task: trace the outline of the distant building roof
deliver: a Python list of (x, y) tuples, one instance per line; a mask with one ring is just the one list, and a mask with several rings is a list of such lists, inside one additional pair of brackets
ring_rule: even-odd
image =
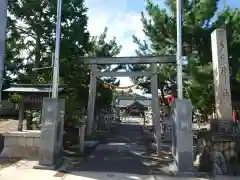
[(150, 99), (140, 100), (133, 100), (122, 99), (118, 100), (118, 101), (116, 105), (116, 107), (127, 107), (132, 105), (137, 102), (138, 103), (144, 106), (151, 106), (151, 101)]
[(116, 107), (127, 107), (133, 104), (134, 102), (134, 100), (118, 100), (116, 104)]
[[(2, 91), (7, 92), (17, 92), (21, 93), (19, 92), (26, 93), (50, 93), (52, 90), (52, 85), (50, 84), (11, 84), (10, 87)], [(65, 85), (59, 85), (58, 90), (58, 92), (60, 92), (64, 90), (67, 86)]]
[(144, 100), (151, 99), (145, 96), (140, 95), (135, 93), (134, 94), (130, 93), (128, 93), (123, 91), (121, 92), (116, 92), (115, 97), (116, 95), (116, 99), (121, 100), (119, 99), (124, 100)]
[(121, 91), (123, 92), (117, 92), (116, 97), (116, 106), (119, 107), (127, 107), (132, 105), (136, 102), (144, 106), (150, 106), (151, 104), (151, 98), (150, 98), (143, 96), (142, 96), (138, 94), (132, 94), (128, 93)]
[(144, 96), (117, 96), (116, 99), (121, 100), (150, 100), (152, 99)]
[(151, 106), (151, 99), (147, 99), (143, 100), (136, 100), (136, 101), (145, 106)]

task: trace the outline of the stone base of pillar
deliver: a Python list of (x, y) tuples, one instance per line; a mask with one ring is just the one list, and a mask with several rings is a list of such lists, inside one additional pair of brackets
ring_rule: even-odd
[(172, 125), (172, 147), (174, 162), (171, 166), (170, 164), (170, 170), (174, 175), (179, 176), (192, 176), (195, 174), (193, 164), (194, 159), (193, 156), (193, 142), (192, 121), (192, 105), (190, 100), (185, 99), (181, 100), (177, 99), (171, 104), (171, 109), (170, 116), (173, 124)]
[(40, 139), (39, 154), (39, 165), (38, 165), (33, 168), (42, 169), (55, 169), (59, 167), (63, 161), (62, 146), (63, 138), (62, 140), (63, 134), (63, 127), (65, 108), (65, 100), (52, 98), (44, 98), (43, 100), (42, 113), (42, 123)]

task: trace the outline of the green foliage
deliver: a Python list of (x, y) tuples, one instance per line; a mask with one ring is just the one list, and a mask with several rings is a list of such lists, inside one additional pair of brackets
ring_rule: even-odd
[[(19, 43), (22, 47), (21, 52), (26, 50), (27, 57), (21, 57), (26, 61), (25, 66), (21, 69), (24, 74), (19, 74), (19, 70), (17, 71), (18, 75), (18, 80), (22, 82), (31, 83), (29, 82), (40, 83), (51, 81), (51, 72), (44, 71), (34, 72), (33, 73), (32, 68), (36, 68), (44, 66), (51, 66), (52, 54), (54, 50), (55, 34), (55, 27), (57, 7), (57, 1), (49, 1), (41, 0), (39, 1), (24, 0), (20, 1), (12, 1), (9, 4), (9, 18), (12, 19), (11, 24), (19, 37)], [(86, 9), (83, 5), (83, 0), (64, 0), (62, 6), (62, 15), (61, 38), (61, 49), (60, 53), (61, 63), (60, 61), (61, 67), (66, 67), (71, 59), (69, 57), (83, 56), (87, 52), (89, 51), (91, 47), (89, 43), (89, 33), (86, 29), (87, 23)], [(68, 79), (71, 74), (63, 73), (65, 69), (60, 71), (61, 80), (64, 81), (64, 78)], [(16, 23), (20, 20), (22, 24)], [(40, 79), (36, 77), (40, 75)], [(23, 64), (22, 60), (19, 61)]]
[[(239, 91), (240, 85), (236, 78), (240, 65), (240, 51), (238, 50), (240, 47), (240, 9), (232, 9), (226, 5), (225, 9), (221, 12), (218, 12), (218, 0), (183, 0), (183, 55), (188, 57), (188, 64), (184, 66), (184, 94), (186, 98), (192, 99), (194, 107), (204, 113), (209, 113), (214, 109), (213, 78), (212, 72), (211, 35), (212, 31), (217, 28), (226, 28), (227, 32), (231, 83), (232, 93), (232, 99), (237, 99), (239, 96)], [(149, 41), (142, 41), (134, 36), (133, 40), (140, 47), (136, 52), (139, 56), (151, 55), (159, 55), (168, 54), (175, 55), (176, 51), (176, 43), (177, 39), (176, 34), (176, 0), (166, 0), (167, 9), (163, 9), (161, 8), (150, 0), (148, 0), (147, 7), (146, 5), (147, 14), (142, 14), (142, 18), (143, 30)], [(175, 86), (176, 88), (176, 69), (175, 65), (160, 65), (159, 70), (159, 83), (162, 94), (171, 93), (175, 93), (168, 87)], [(148, 67), (141, 65), (131, 66), (130, 69), (134, 71), (146, 69)], [(147, 83), (141, 84), (145, 90), (149, 90), (149, 78)], [(132, 78), (136, 83), (144, 79), (141, 78)]]
[(185, 85), (184, 93), (186, 98), (191, 99), (191, 100), (194, 105), (194, 109), (198, 110), (203, 114), (207, 114), (211, 113), (214, 109), (214, 88), (212, 72), (212, 64), (200, 65), (197, 63), (195, 59), (193, 59), (189, 58), (188, 65), (185, 70), (186, 71), (185, 82), (184, 87)]
[(20, 95), (16, 93), (12, 93), (10, 96), (9, 100), (13, 103), (15, 104), (19, 104), (21, 99), (21, 95)]
[[(104, 32), (98, 37), (94, 37), (92, 38), (93, 50), (90, 55), (92, 56), (101, 57), (114, 57), (118, 55), (120, 53), (121, 47), (117, 42), (115, 37), (111, 41), (107, 41), (107, 28), (105, 28)], [(119, 85), (119, 81), (117, 81), (117, 78), (113, 77), (105, 77), (101, 79), (98, 79), (97, 83), (98, 83), (97, 89), (96, 106), (96, 107), (100, 107), (104, 106), (111, 105), (113, 100), (113, 90), (105, 88), (104, 86), (104, 82), (110, 84)], [(97, 67), (101, 70), (114, 71), (118, 70), (119, 67), (113, 68), (109, 65), (100, 65)]]
[(26, 113), (26, 117), (28, 124), (28, 126), (31, 126), (27, 128), (29, 129), (34, 129), (32, 130), (40, 129), (41, 125), (41, 111), (39, 110), (27, 110)]
[[(56, 18), (57, 10), (57, 1), (49, 0), (51, 1), (41, 0), (36, 1), (30, 0), (17, 0), (15, 1), (10, 1), (8, 7), (8, 23), (7, 30), (8, 34), (6, 42), (6, 76), (15, 83), (27, 84), (30, 83), (36, 84), (37, 83), (43, 84), (50, 83), (52, 79), (52, 69), (41, 70), (32, 72), (32, 68), (38, 68), (52, 65), (52, 55), (54, 51)], [(61, 97), (67, 100), (67, 114), (68, 118), (74, 121), (79, 118), (78, 110), (86, 107), (88, 98), (89, 90), (88, 86), (89, 82), (90, 66), (84, 65), (81, 57), (86, 56), (108, 57), (115, 56), (120, 52), (121, 46), (118, 45), (115, 38), (107, 42), (107, 29), (98, 37), (91, 37), (87, 29), (87, 9), (84, 5), (83, 0), (63, 0), (62, 5), (61, 41), (60, 44), (60, 83), (68, 85), (67, 92)], [(99, 95), (96, 100), (98, 104), (111, 104), (112, 98), (112, 91), (103, 88), (103, 84), (99, 79), (98, 83), (97, 92)], [(104, 78), (105, 81), (116, 84), (116, 78)], [(101, 66), (100, 69), (105, 69), (110, 68), (110, 66)], [(11, 97), (15, 101), (15, 95)]]
[(74, 123), (78, 122), (81, 115), (80, 110), (81, 106), (82, 107), (84, 106), (82, 105), (74, 99), (69, 98), (67, 99), (66, 100), (66, 120), (69, 121), (70, 121)]

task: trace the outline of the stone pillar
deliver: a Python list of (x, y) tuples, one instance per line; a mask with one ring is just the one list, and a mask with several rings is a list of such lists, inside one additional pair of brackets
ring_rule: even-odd
[(18, 127), (18, 131), (22, 131), (23, 129), (24, 114), (24, 112), (25, 106), (24, 108), (25, 102), (25, 98), (22, 94), (19, 105), (19, 115), (18, 120), (19, 118)]
[(84, 147), (85, 133), (85, 125), (83, 125), (79, 127), (79, 149), (82, 154), (84, 151)]
[(89, 94), (88, 104), (87, 111), (87, 134), (90, 135), (92, 134), (92, 126), (94, 119), (95, 103), (96, 93), (97, 79), (95, 74), (94, 76), (94, 72), (97, 70), (97, 66), (96, 64), (92, 64), (90, 77)]
[[(238, 154), (240, 151), (240, 132), (239, 134), (240, 124), (233, 124), (233, 119), (232, 102), (231, 98), (230, 77), (229, 69), (228, 54), (227, 41), (226, 30), (222, 29), (217, 29), (211, 34), (212, 48), (212, 53), (213, 69), (215, 89), (216, 119), (210, 124), (212, 125), (211, 129), (213, 133), (218, 132), (211, 138), (216, 141), (221, 141), (223, 137), (216, 135), (219, 133), (224, 133), (226, 138), (229, 134), (229, 138), (232, 142), (236, 142), (236, 150)], [(235, 139), (232, 138), (234, 134)]]
[(54, 169), (58, 168), (61, 164), (63, 159), (62, 154), (63, 129), (64, 122), (65, 108), (65, 100), (58, 99), (52, 98), (44, 98), (43, 100), (42, 113), (42, 122), (40, 139), (39, 156), (39, 165), (35, 166), (34, 167), (34, 168), (43, 169)]
[(172, 166), (170, 166), (172, 171), (176, 175), (186, 175), (193, 174), (193, 160), (194, 162), (193, 153), (193, 142), (192, 121), (192, 105), (190, 100), (185, 99), (179, 100), (180, 99), (176, 99), (171, 103), (170, 108), (171, 106), (170, 115), (172, 123), (172, 147), (174, 162)]
[(211, 35), (212, 46), (212, 50), (213, 72), (214, 76), (215, 92), (215, 96), (216, 112), (217, 120), (222, 120), (226, 121), (232, 120), (232, 105), (231, 100), (230, 77), (229, 69), (228, 56), (227, 42), (226, 31), (223, 29), (216, 29)]
[[(156, 74), (151, 77), (151, 83), (152, 101), (152, 114), (153, 114), (152, 118), (154, 123), (155, 131), (157, 146), (157, 151), (158, 155), (159, 155), (161, 148), (160, 149), (161, 137), (161, 127), (160, 122), (161, 118), (160, 113), (159, 101), (158, 94), (158, 79), (157, 74)], [(152, 72), (155, 73), (157, 72), (157, 64), (152, 64)]]

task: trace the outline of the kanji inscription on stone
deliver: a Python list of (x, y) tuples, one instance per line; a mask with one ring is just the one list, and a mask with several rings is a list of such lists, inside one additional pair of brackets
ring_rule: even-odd
[(231, 95), (229, 90), (225, 88), (222, 88), (221, 91), (221, 95), (222, 99), (221, 97), (221, 103), (223, 103), (228, 102), (228, 101), (230, 97), (230, 95)]
[(224, 41), (222, 39), (220, 42), (220, 49), (221, 47), (220, 51), (223, 52), (224, 50), (225, 44), (224, 46)]
[(224, 81), (226, 85), (227, 82), (228, 68), (227, 69), (226, 65), (222, 64), (220, 66), (220, 74), (224, 76)]

